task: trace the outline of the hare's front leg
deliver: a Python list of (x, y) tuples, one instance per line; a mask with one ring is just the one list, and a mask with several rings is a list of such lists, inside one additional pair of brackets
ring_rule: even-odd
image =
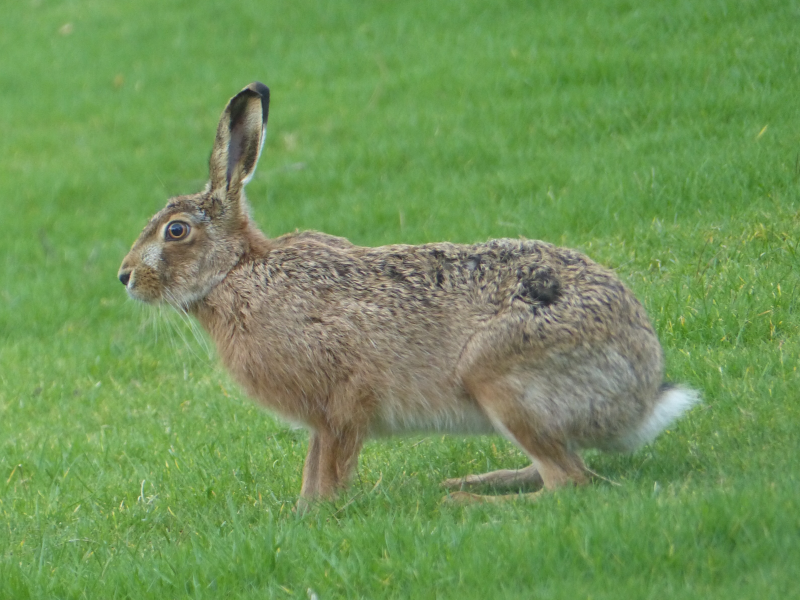
[(320, 434), (311, 431), (308, 451), (303, 470), (302, 483), (300, 498), (310, 500), (318, 495), (321, 446)]
[(307, 508), (310, 502), (317, 499), (325, 500), (334, 498), (339, 489), (346, 484), (355, 465), (363, 442), (362, 437), (353, 432), (346, 431), (336, 432), (326, 429), (321, 429), (312, 432), (307, 456), (303, 472), (303, 479), (300, 497), (298, 501), (298, 510), (303, 511)]

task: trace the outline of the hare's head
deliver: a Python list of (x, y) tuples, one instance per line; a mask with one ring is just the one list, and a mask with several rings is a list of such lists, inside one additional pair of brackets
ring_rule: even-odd
[(221, 117), (210, 160), (210, 181), (202, 193), (172, 198), (164, 209), (157, 213), (146, 226), (123, 261), (118, 276), (131, 297), (150, 303), (165, 301), (176, 306), (187, 308), (207, 295), (227, 274), (247, 250), (251, 240), (249, 219), (243, 188), (253, 176), (265, 137), (269, 103), (269, 88), (257, 82), (250, 85), (230, 100)]

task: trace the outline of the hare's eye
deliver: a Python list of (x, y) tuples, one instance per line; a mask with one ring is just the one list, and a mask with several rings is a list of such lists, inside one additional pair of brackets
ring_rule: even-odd
[(190, 228), (188, 224), (178, 221), (173, 221), (168, 224), (166, 228), (166, 238), (169, 240), (178, 240), (184, 238), (189, 232)]

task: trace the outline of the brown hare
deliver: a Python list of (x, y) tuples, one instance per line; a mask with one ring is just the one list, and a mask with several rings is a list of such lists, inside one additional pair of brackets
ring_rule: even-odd
[[(253, 83), (232, 98), (221, 116), (210, 160), (210, 181), (201, 193), (173, 198), (149, 222), (122, 263), (118, 276), (132, 298), (150, 303), (166, 302), (193, 314), (213, 338), (223, 363), (248, 394), (286, 419), (310, 430), (310, 444), (303, 472), (300, 506), (315, 498), (331, 498), (349, 479), (366, 438), (404, 432), (499, 433), (514, 442), (531, 458), (532, 466), (516, 471), (504, 470), (445, 481), (447, 487), (462, 488), (480, 484), (504, 485), (538, 484), (547, 489), (587, 480), (587, 471), (577, 451), (587, 448), (630, 451), (651, 440), (699, 398), (693, 390), (663, 384), (663, 351), (643, 307), (614, 274), (577, 252), (539, 241), (502, 239), (471, 245), (440, 243), (365, 248), (320, 232), (301, 232), (267, 240), (250, 218), (243, 189), (254, 173), (265, 138), (270, 92), (262, 83)], [(462, 500), (485, 500), (520, 496), (478, 496), (458, 490), (451, 495)]]

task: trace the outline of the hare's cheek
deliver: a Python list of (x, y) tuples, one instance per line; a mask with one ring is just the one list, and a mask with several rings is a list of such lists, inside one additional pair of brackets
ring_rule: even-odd
[(157, 270), (162, 260), (162, 249), (156, 245), (151, 245), (144, 250), (141, 254), (141, 262), (150, 269)]

